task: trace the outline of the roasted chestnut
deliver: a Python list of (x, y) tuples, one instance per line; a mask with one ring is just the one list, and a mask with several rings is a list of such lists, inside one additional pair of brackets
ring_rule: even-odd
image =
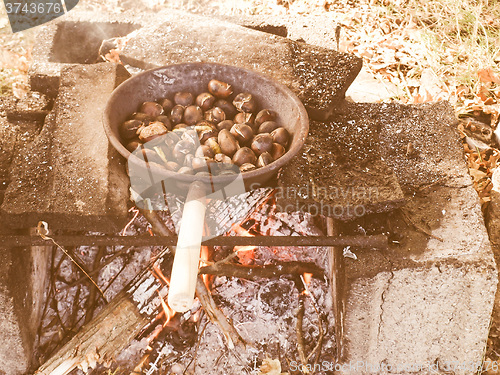
[(280, 144), (276, 143), (273, 143), (270, 153), (274, 160), (276, 160), (283, 156), (286, 152), (285, 148)]
[(192, 168), (195, 170), (203, 169), (204, 167), (206, 170), (207, 166), (207, 162), (208, 158), (199, 157), (195, 157), (192, 161)]
[(239, 111), (249, 113), (255, 112), (257, 108), (257, 104), (256, 100), (252, 94), (248, 93), (240, 93), (234, 98), (233, 103), (233, 104)]
[(125, 140), (130, 140), (138, 136), (138, 131), (141, 127), (143, 125), (141, 121), (132, 119), (132, 120), (125, 121), (120, 127), (119, 130), (120, 136)]
[(269, 133), (263, 133), (255, 136), (252, 141), (251, 146), (252, 151), (257, 155), (259, 155), (265, 152), (271, 152), (271, 151), (273, 144), (273, 139)]
[(170, 115), (170, 119), (173, 125), (174, 124), (175, 125), (181, 122), (184, 114), (185, 107), (181, 105), (175, 105), (172, 109)]
[(145, 143), (150, 141), (162, 135), (167, 133), (168, 130), (163, 123), (162, 123), (158, 121), (152, 123), (147, 126), (142, 128), (139, 134), (139, 139), (143, 142)]
[(147, 115), (153, 118), (157, 117), (163, 113), (163, 108), (159, 103), (153, 102), (144, 102), (140, 107), (139, 112), (145, 113)]
[(200, 107), (204, 112), (214, 106), (216, 99), (212, 94), (205, 92), (206, 93), (202, 93), (197, 96), (195, 101), (196, 105)]
[(202, 130), (199, 133), (199, 140), (201, 144), (205, 143), (208, 139), (213, 137), (217, 137), (217, 131), (214, 129), (209, 127), (208, 129)]
[(244, 124), (234, 124), (230, 131), (230, 132), (240, 144), (241, 145), (247, 144), (248, 143), (252, 140), (253, 136), (253, 132), (252, 128), (248, 125)]
[(156, 121), (159, 121), (163, 123), (168, 130), (170, 130), (172, 129), (172, 125), (169, 117), (165, 115), (161, 115), (156, 117)]
[(185, 166), (177, 170), (177, 172), (181, 174), (192, 175), (194, 174), (194, 172), (192, 168)]
[(185, 130), (181, 136), (181, 139), (189, 139), (193, 144), (197, 144), (198, 140), (198, 135), (196, 131), (193, 127), (186, 127)]
[(206, 111), (204, 116), (205, 120), (212, 122), (215, 124), (225, 120), (226, 118), (225, 112), (220, 108), (218, 107), (214, 107)]
[(177, 143), (174, 148), (172, 153), (174, 158), (179, 164), (183, 164), (186, 156), (188, 154), (194, 153), (195, 149), (195, 144), (188, 139), (183, 139)]
[(264, 109), (260, 111), (256, 114), (255, 121), (256, 126), (260, 126), (263, 123), (267, 121), (275, 121), (277, 118), (277, 113), (268, 109)]
[(174, 104), (171, 100), (167, 98), (163, 98), (158, 101), (159, 103), (163, 108), (164, 113), (169, 113), (173, 107), (174, 105)]
[(208, 84), (208, 91), (213, 95), (218, 98), (220, 98), (224, 99), (229, 97), (233, 92), (232, 87), (230, 84), (214, 79), (212, 79)]
[(209, 138), (205, 143), (205, 145), (211, 148), (214, 154), (221, 153), (221, 148), (218, 142), (216, 137), (211, 137), (213, 138)]
[(127, 143), (125, 147), (126, 147), (128, 151), (133, 152), (142, 144), (136, 139), (137, 140), (133, 140), (128, 143)]
[(244, 123), (249, 125), (253, 127), (254, 126), (255, 116), (254, 114), (250, 113), (241, 112), (236, 115), (235, 115), (234, 119), (233, 119), (235, 123)]
[(218, 143), (220, 146), (221, 152), (226, 155), (230, 157), (232, 157), (237, 150), (238, 148), (238, 144), (235, 138), (230, 132), (229, 130), (225, 129), (224, 129), (219, 132), (218, 137)]
[(208, 146), (206, 145), (202, 145), (197, 148), (195, 153), (195, 157), (199, 158), (208, 157), (208, 158), (212, 158), (216, 155), (215, 154), (211, 148)]
[(260, 168), (265, 166), (273, 162), (274, 161), (272, 157), (269, 152), (263, 152), (258, 158), (257, 163), (257, 167)]
[(273, 138), (273, 142), (281, 145), (285, 148), (287, 146), (290, 138), (290, 135), (286, 129), (282, 127), (279, 127), (270, 133)]
[(184, 122), (188, 125), (194, 125), (199, 122), (203, 120), (203, 112), (202, 110), (199, 106), (191, 105), (187, 107), (186, 107), (184, 111), (183, 118)]
[(232, 159), (234, 164), (240, 166), (246, 163), (256, 164), (257, 158), (255, 154), (250, 148), (246, 147), (243, 147), (238, 150), (237, 150)]
[(217, 99), (213, 105), (213, 106), (221, 108), (225, 113), (226, 114), (226, 118), (233, 118), (238, 112), (238, 111), (234, 106), (233, 104), (228, 101), (224, 99)]
[(231, 120), (225, 120), (223, 121), (222, 121), (217, 124), (217, 128), (219, 131), (223, 129), (225, 129), (230, 130), (234, 124), (235, 123)]
[(245, 163), (241, 165), (240, 168), (239, 168), (242, 173), (254, 170), (256, 169), (256, 166), (253, 164), (249, 163)]
[(259, 126), (258, 133), (270, 133), (279, 127), (278, 123), (277, 123), (274, 121), (266, 121)]
[(185, 107), (192, 105), (194, 102), (194, 97), (192, 93), (188, 92), (177, 92), (174, 96), (174, 101), (176, 105), (181, 105)]
[(214, 160), (219, 163), (223, 164), (232, 165), (232, 159), (228, 156), (222, 153), (219, 153), (214, 156)]

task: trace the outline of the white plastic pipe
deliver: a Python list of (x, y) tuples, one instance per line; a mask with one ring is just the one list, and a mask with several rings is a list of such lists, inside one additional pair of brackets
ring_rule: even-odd
[(200, 254), (204, 223), (205, 219), (206, 203), (205, 188), (203, 184), (195, 181), (190, 185), (181, 219), (177, 245), (171, 275), (169, 292), (167, 300), (168, 304), (174, 311), (182, 313), (188, 310), (192, 307), (194, 299), (199, 267)]

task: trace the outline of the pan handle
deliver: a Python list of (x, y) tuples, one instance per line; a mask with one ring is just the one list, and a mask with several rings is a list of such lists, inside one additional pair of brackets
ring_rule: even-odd
[(167, 300), (169, 305), (174, 311), (182, 313), (190, 309), (193, 303), (199, 266), (201, 244), (205, 219), (206, 203), (206, 195), (204, 183), (197, 181), (190, 184), (183, 211), (174, 260), (172, 268), (169, 292)]

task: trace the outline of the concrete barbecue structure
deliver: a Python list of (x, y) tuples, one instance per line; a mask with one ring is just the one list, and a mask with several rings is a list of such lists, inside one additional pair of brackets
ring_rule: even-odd
[[(332, 45), (316, 46), (287, 39), (286, 22), (270, 19), (265, 21), (249, 18), (215, 22), (210, 18), (172, 10), (149, 18), (147, 24), (142, 17), (107, 15), (74, 11), (65, 18), (42, 28), (31, 71), (32, 88), (53, 98), (54, 104), (41, 127), (26, 144), (25, 149), (7, 150), (10, 156), (1, 159), (0, 171), (10, 170), (4, 197), (0, 207), (1, 231), (25, 230), (44, 219), (54, 229), (69, 230), (115, 232), (124, 224), (128, 203), (128, 181), (123, 162), (109, 145), (103, 131), (99, 111), (115, 86), (128, 76), (122, 66), (103, 62), (94, 65), (102, 39), (132, 35), (121, 55), (122, 62), (141, 69), (186, 61), (213, 61), (244, 66), (269, 75), (290, 87), (305, 103), (314, 119), (302, 156), (289, 165), (277, 181), (278, 188), (298, 190), (306, 184), (308, 193), (278, 200), (278, 205), (300, 207), (362, 207), (363, 215), (338, 215), (346, 234), (365, 232), (392, 232), (400, 235), (387, 251), (355, 251), (358, 260), (346, 259), (347, 295), (345, 336), (346, 340), (346, 374), (427, 373), (413, 370), (419, 366), (426, 370), (438, 364), (441, 369), (454, 362), (480, 363), (485, 345), (497, 284), (497, 271), (477, 196), (463, 160), (453, 110), (447, 102), (419, 105), (349, 103), (343, 97), (361, 67), (361, 59), (331, 50)], [(0, 333), (0, 366), (0, 373), (21, 374), (29, 367), (33, 327), (23, 327), (22, 320), (31, 303), (38, 303), (43, 294), (33, 294), (33, 301), (15, 302), (29, 297), (16, 295), (8, 281), (0, 278), (0, 310), (11, 317), (12, 330)], [(0, 121), (0, 134), (12, 134), (13, 120), (2, 114)], [(8, 343), (13, 336), (18, 348), (24, 345), (24, 359), (8, 356), (12, 349)], [(322, 197), (312, 193), (312, 185), (339, 192), (337, 196)], [(83, 38), (81, 51), (68, 49), (72, 38)], [(468, 369), (455, 368), (455, 374), (469, 374)], [(358, 193), (361, 188), (372, 191), (371, 195)], [(15, 273), (15, 263), (4, 267)], [(333, 27), (329, 39), (335, 40)], [(173, 23), (178, 19), (185, 20), (179, 25)], [(101, 30), (100, 35), (87, 30)], [(267, 30), (280, 35), (255, 30)]]

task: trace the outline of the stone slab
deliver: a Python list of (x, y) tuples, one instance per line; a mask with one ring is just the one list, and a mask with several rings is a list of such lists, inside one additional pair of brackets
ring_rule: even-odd
[(25, 347), (21, 330), (24, 322), (15, 312), (14, 299), (11, 292), (9, 276), (11, 275), (12, 261), (10, 250), (0, 249), (0, 309), (1, 313), (0, 326), (0, 374), (17, 375), (25, 374), (29, 367), (31, 355), (29, 349)]
[[(481, 363), (488, 333), (498, 279), (495, 263), (484, 224), (477, 194), (472, 187), (451, 187), (441, 184), (419, 192), (415, 197), (407, 196), (408, 204), (404, 207), (409, 223), (399, 209), (389, 215), (381, 215), (360, 219), (350, 224), (351, 228), (362, 228), (370, 233), (370, 226), (400, 234), (398, 243), (383, 251), (355, 251), (358, 260), (346, 259), (346, 271), (349, 287), (346, 311), (346, 325), (347, 355), (345, 363), (363, 362), (367, 367), (341, 372), (347, 374), (408, 374), (412, 373), (427, 374), (435, 373), (428, 368), (439, 362), (441, 370), (446, 368), (446, 364), (461, 363)], [(455, 374), (465, 374), (476, 373), (463, 366), (454, 368)], [(413, 222), (435, 238), (414, 227)], [(389, 364), (394, 371), (387, 371)], [(424, 367), (415, 371), (417, 365)], [(387, 370), (380, 370), (384, 365)]]
[[(43, 100), (37, 100), (41, 97), (36, 93), (31, 93), (26, 97), (31, 97), (31, 99), (16, 101), (12, 98), (6, 97), (0, 99), (0, 131), (0, 206), (4, 199), (5, 192), (11, 180), (10, 173), (12, 162), (15, 156), (24, 152), (24, 148), (38, 135), (43, 124), (43, 117), (39, 114), (45, 113), (39, 109), (48, 103)], [(12, 231), (5, 226), (0, 225), (0, 234), (6, 234)]]
[(13, 228), (23, 228), (35, 226), (40, 219), (48, 222), (51, 229), (92, 230), (103, 232), (114, 232), (121, 229), (127, 217), (128, 187), (128, 180), (122, 159), (109, 143), (102, 126), (102, 115), (105, 104), (114, 87), (128, 76), (121, 65), (106, 63), (101, 64), (72, 66), (63, 69), (58, 98), (53, 111), (48, 116), (40, 133), (23, 154), (16, 156), (12, 173), (12, 181), (9, 185), (0, 211), (5, 224)]
[(431, 104), (407, 106), (395, 103), (387, 104), (353, 103), (345, 102), (326, 123), (311, 122), (309, 136), (302, 151), (283, 171), (278, 180), (277, 204), (281, 210), (290, 211), (297, 209), (329, 215), (340, 220), (352, 220), (365, 214), (389, 211), (402, 206), (405, 202), (404, 194), (442, 180), (451, 186), (470, 186), (471, 181), (461, 155), (462, 149), (456, 129), (457, 120), (451, 106), (445, 102)]
[[(387, 214), (376, 214), (357, 219), (345, 224), (343, 234), (354, 234), (387, 232), (397, 241), (387, 251), (363, 252), (351, 249), (357, 256), (357, 260), (346, 259), (346, 271), (349, 287), (346, 312), (347, 363), (364, 363), (365, 367), (352, 369), (346, 368), (345, 374), (388, 374), (433, 373), (435, 364), (439, 362), (441, 371), (454, 363), (481, 363), (488, 333), (498, 279), (495, 262), (484, 223), (478, 197), (474, 189), (463, 158), (463, 152), (456, 129), (456, 119), (450, 104), (443, 102), (402, 107), (396, 104), (348, 105), (352, 108), (383, 109), (380, 113), (372, 112), (384, 125), (378, 130), (377, 149), (379, 156), (394, 171), (405, 195), (406, 205)], [(463, 366), (454, 368), (455, 374), (471, 374), (471, 370)], [(411, 141), (413, 145), (409, 153), (408, 145)]]
[(41, 27), (37, 35), (37, 39), (32, 52), (33, 59), (29, 70), (30, 84), (32, 90), (41, 92), (53, 98), (57, 96), (60, 79), (61, 69), (76, 64), (92, 64), (98, 61), (98, 50), (103, 40), (126, 35), (148, 23), (146, 19), (130, 12), (118, 13), (109, 13), (73, 10), (57, 20)]
[(410, 195), (428, 185), (439, 183), (449, 186), (458, 187), (467, 187), (473, 184), (464, 160), (463, 149), (457, 129), (458, 121), (453, 108), (447, 101), (440, 102), (406, 106), (395, 104), (386, 104), (374, 105), (374, 108), (380, 108), (378, 116), (382, 116), (384, 124), (379, 135), (379, 148), (381, 157), (394, 171), (405, 193)]
[(9, 171), (12, 160), (14, 155), (14, 152), (17, 136), (16, 126), (8, 122), (6, 118), (0, 117), (0, 185), (1, 185), (0, 189), (4, 190), (8, 184), (9, 178)]
[(217, 62), (251, 69), (267, 75), (284, 84), (297, 94), (308, 109), (310, 116), (319, 120), (325, 120), (344, 97), (345, 91), (361, 69), (361, 59), (351, 55), (295, 41), (275, 35), (250, 29), (227, 22), (188, 13), (175, 10), (168, 10), (161, 14), (161, 24), (143, 28), (127, 44), (121, 54), (122, 61), (130, 65), (145, 69), (171, 64), (186, 62)]
[(489, 235), (491, 241), (498, 246), (500, 246), (500, 192), (493, 190), (490, 193), (491, 200), (488, 206), (486, 213), (487, 226)]

